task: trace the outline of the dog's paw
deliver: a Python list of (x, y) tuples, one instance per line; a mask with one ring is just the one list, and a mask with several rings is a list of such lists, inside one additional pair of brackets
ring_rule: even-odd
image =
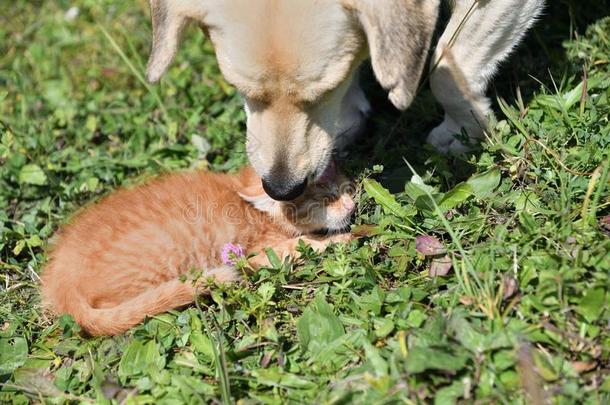
[(450, 145), (454, 140), (455, 132), (448, 129), (445, 122), (444, 122), (432, 130), (428, 136), (426, 141), (433, 146), (442, 153), (447, 153)]
[(427, 138), (427, 142), (436, 148), (440, 152), (444, 154), (463, 154), (469, 151), (469, 147), (465, 145), (456, 138), (456, 135), (460, 133), (460, 128), (446, 120), (431, 131)]

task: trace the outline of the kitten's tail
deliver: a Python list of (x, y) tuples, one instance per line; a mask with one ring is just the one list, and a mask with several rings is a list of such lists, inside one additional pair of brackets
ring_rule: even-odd
[[(78, 324), (89, 334), (95, 336), (120, 334), (143, 321), (148, 316), (152, 316), (182, 306), (192, 303), (195, 299), (197, 294), (209, 293), (209, 289), (197, 288), (192, 281), (182, 281), (178, 279), (172, 279), (148, 290), (112, 308), (93, 308), (82, 295), (73, 289), (71, 297), (65, 297), (62, 312), (71, 314)], [(238, 278), (234, 269), (227, 266), (222, 266), (205, 273), (206, 275), (212, 277), (221, 282), (233, 281)]]

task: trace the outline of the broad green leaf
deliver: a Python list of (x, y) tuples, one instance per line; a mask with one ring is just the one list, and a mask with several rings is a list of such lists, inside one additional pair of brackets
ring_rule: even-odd
[(607, 376), (602, 384), (601, 383), (600, 390), (606, 392), (610, 392), (610, 376)]
[(441, 200), (439, 206), (441, 209), (448, 210), (453, 208), (459, 205), (468, 199), (472, 195), (474, 191), (472, 185), (465, 183), (460, 183), (454, 187), (451, 191), (447, 192)]
[(62, 335), (66, 337), (71, 337), (79, 334), (81, 330), (80, 326), (70, 314), (64, 314), (59, 317), (59, 323), (62, 331)]
[(135, 377), (140, 377), (162, 369), (165, 365), (165, 359), (160, 353), (157, 343), (153, 340), (144, 343), (140, 340), (134, 340), (128, 347), (121, 358), (118, 369), (118, 376), (124, 384), (128, 378)]
[(333, 313), (333, 309), (324, 299), (321, 295), (318, 295), (303, 312), (303, 313), (296, 323), (298, 336), (300, 344), (303, 350), (309, 350), (313, 352), (321, 349), (326, 345), (340, 337), (344, 334), (343, 326), (337, 316)]
[(497, 370), (505, 370), (515, 365), (515, 355), (514, 351), (510, 350), (501, 350), (493, 355), (493, 363)]
[(378, 348), (374, 347), (368, 341), (364, 341), (363, 345), (365, 352), (366, 358), (369, 362), (373, 368), (377, 376), (385, 376), (388, 372), (388, 365), (381, 355)]
[(454, 382), (448, 386), (444, 387), (437, 391), (434, 400), (434, 405), (445, 405), (452, 404), (456, 403), (458, 399), (464, 395), (464, 383), (459, 380)]
[(434, 200), (433, 200), (427, 195), (420, 195), (415, 201), (415, 205), (417, 209), (421, 211), (434, 212), (435, 208), (435, 202), (437, 206), (438, 205), (442, 196), (433, 196)]
[(364, 188), (368, 195), (374, 199), (376, 203), (380, 205), (388, 212), (400, 217), (404, 217), (407, 216), (407, 211), (399, 204), (391, 193), (375, 180), (371, 179), (365, 179), (363, 183), (364, 184)]
[[(49, 372), (50, 364), (45, 367), (37, 368), (39, 367), (31, 367), (26, 363), (24, 366), (14, 371), (12, 378), (15, 384), (19, 386), (28, 388), (37, 393), (50, 397), (57, 397), (63, 394), (55, 385), (54, 382), (55, 378), (49, 378)], [(26, 402), (23, 404), (29, 404), (32, 402)]]
[[(170, 383), (172, 388), (178, 388), (180, 395), (172, 401), (168, 398), (164, 398), (164, 401), (154, 400), (148, 400), (144, 399), (125, 402), (130, 405), (143, 404), (159, 403), (177, 405), (187, 402), (179, 398), (184, 398), (188, 394), (192, 395), (191, 398), (195, 398), (203, 396), (212, 397), (217, 393), (216, 386), (202, 380), (199, 376), (183, 375), (175, 373), (171, 375)], [(161, 391), (163, 396), (167, 395), (167, 392)], [(201, 403), (201, 401), (197, 402), (192, 401), (189, 403)]]
[(433, 187), (426, 185), (421, 177), (417, 175), (413, 175), (411, 179), (405, 186), (405, 193), (411, 200), (416, 201), (418, 197), (437, 194)]
[(357, 330), (342, 335), (336, 339), (314, 351), (309, 352), (314, 363), (320, 368), (331, 372), (339, 370), (348, 363), (358, 361), (359, 355), (353, 350), (358, 350), (363, 347), (364, 342), (368, 340), (363, 330)]
[[(581, 100), (584, 83), (582, 80), (578, 85), (574, 86), (571, 90), (559, 95), (556, 94), (552, 95), (544, 94), (536, 96), (533, 101), (541, 106), (551, 108), (561, 112), (568, 111)], [(602, 81), (597, 77), (595, 78), (590, 78), (587, 83), (587, 91), (597, 88)]]
[(38, 247), (42, 245), (43, 243), (39, 236), (35, 234), (28, 238), (27, 243), (30, 247)]
[(386, 295), (384, 290), (377, 286), (375, 286), (369, 294), (358, 296), (354, 295), (354, 299), (359, 307), (363, 310), (367, 312), (371, 313), (375, 315), (379, 315), (381, 311), (384, 301)]
[(201, 363), (194, 352), (190, 351), (181, 351), (174, 356), (171, 363), (169, 365), (170, 368), (176, 365), (180, 366), (187, 367), (203, 374), (211, 376), (216, 375), (212, 368), (206, 366)]
[(22, 240), (18, 240), (13, 249), (13, 254), (16, 256), (18, 256), (26, 246), (27, 241), (24, 239), (20, 239)]
[(438, 349), (427, 347), (415, 346), (409, 350), (406, 368), (408, 372), (415, 373), (419, 373), (430, 369), (449, 371), (458, 371), (465, 367), (468, 358), (466, 354), (462, 353), (458, 354), (454, 354)]
[(540, 211), (540, 206), (541, 206), (539, 197), (535, 193), (527, 192), (520, 192), (515, 201), (515, 210), (519, 213), (524, 212), (532, 213), (536, 213)]
[(531, 234), (535, 233), (538, 227), (538, 226), (534, 217), (526, 211), (521, 211), (519, 214), (519, 221), (523, 228), (527, 233)]
[(445, 195), (437, 192), (433, 187), (426, 185), (419, 175), (413, 175), (411, 181), (405, 185), (405, 194), (413, 201), (416, 208), (421, 211), (433, 212), (435, 208), (435, 204), (438, 206)]
[(27, 359), (28, 351), (28, 347), (26, 339), (22, 337), (14, 337), (10, 338), (0, 338), (0, 376), (2, 375), (9, 374), (19, 367), (24, 364)]
[(316, 388), (317, 386), (314, 382), (304, 379), (294, 374), (288, 373), (275, 367), (274, 368), (253, 370), (252, 375), (256, 380), (258, 382), (268, 386), (298, 389), (307, 389), (307, 390)]
[(394, 323), (391, 319), (387, 318), (375, 318), (373, 322), (374, 327), (375, 331), (375, 335), (380, 339), (385, 337), (391, 333), (394, 329)]
[(463, 315), (455, 313), (449, 323), (449, 331), (460, 344), (473, 353), (483, 353), (486, 349), (486, 340), (484, 335), (476, 331), (471, 324), (467, 321)]
[(481, 174), (476, 175), (470, 178), (466, 183), (471, 186), (472, 192), (477, 199), (483, 199), (491, 195), (493, 191), (500, 183), (501, 178), (501, 174), (500, 169), (495, 168)]
[(501, 373), (499, 378), (503, 385), (510, 389), (516, 389), (518, 388), (520, 383), (519, 376), (515, 371), (511, 370), (508, 370)]
[(434, 192), (434, 188), (431, 186), (426, 184), (422, 178), (417, 174), (413, 174), (411, 178), (411, 183), (418, 185), (422, 190), (426, 190), (428, 192), (432, 194)]
[(607, 304), (606, 295), (604, 289), (600, 288), (596, 288), (587, 291), (581, 299), (575, 310), (580, 314), (589, 322), (593, 322), (599, 318)]
[(269, 262), (273, 268), (278, 269), (282, 267), (282, 263), (280, 259), (275, 252), (275, 251), (269, 248), (265, 248), (264, 251), (268, 258)]
[(273, 296), (275, 292), (275, 288), (273, 283), (269, 282), (266, 282), (261, 284), (257, 290), (258, 295), (262, 298), (263, 301), (270, 301)]
[(406, 320), (407, 324), (408, 325), (415, 328), (419, 328), (424, 322), (427, 318), (426, 314), (422, 311), (418, 309), (414, 309), (409, 312), (409, 313)]
[(27, 164), (21, 168), (18, 177), (19, 183), (24, 184), (43, 185), (47, 183), (47, 176), (39, 166), (35, 164)]
[[(417, 337), (417, 346), (422, 347), (432, 347), (436, 346), (446, 338), (447, 319), (438, 313), (431, 316), (428, 315), (423, 327), (416, 331)], [(427, 296), (423, 290), (419, 290), (413, 289), (412, 291), (413, 295), (411, 299), (414, 301), (419, 301)]]
[(204, 355), (209, 362), (214, 362), (214, 350), (213, 345), (209, 338), (205, 334), (198, 330), (195, 330), (190, 333), (189, 340), (194, 350), (198, 353)]

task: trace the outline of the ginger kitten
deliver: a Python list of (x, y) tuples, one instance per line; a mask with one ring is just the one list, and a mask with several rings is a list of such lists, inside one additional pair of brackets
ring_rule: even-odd
[(239, 277), (227, 257), (229, 251), (246, 254), (259, 253), (248, 261), (253, 268), (268, 264), (263, 248), (271, 247), (282, 257), (293, 254), (300, 238), (320, 251), (331, 242), (349, 240), (349, 234), (326, 236), (314, 235), (318, 231), (341, 231), (347, 227), (355, 206), (351, 194), (351, 183), (339, 174), (327, 182), (310, 186), (303, 196), (291, 202), (276, 202), (264, 193), (260, 179), (250, 167), (235, 175), (204, 172), (181, 173), (166, 175), (134, 188), (118, 190), (79, 213), (56, 234), (42, 278), (42, 294), (45, 307), (58, 314), (69, 313), (90, 335), (111, 335), (123, 332), (150, 316), (193, 302), (197, 293), (203, 293), (192, 280), (180, 281), (193, 271), (202, 271), (202, 278), (213, 278), (221, 282), (234, 281)]

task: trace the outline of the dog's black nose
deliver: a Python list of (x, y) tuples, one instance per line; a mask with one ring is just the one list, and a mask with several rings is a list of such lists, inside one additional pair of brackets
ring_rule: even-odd
[(270, 179), (263, 177), (262, 180), (262, 186), (266, 193), (273, 199), (279, 201), (290, 201), (300, 196), (304, 191), (307, 185), (307, 177), (301, 182), (296, 184), (283, 181), (271, 181)]

